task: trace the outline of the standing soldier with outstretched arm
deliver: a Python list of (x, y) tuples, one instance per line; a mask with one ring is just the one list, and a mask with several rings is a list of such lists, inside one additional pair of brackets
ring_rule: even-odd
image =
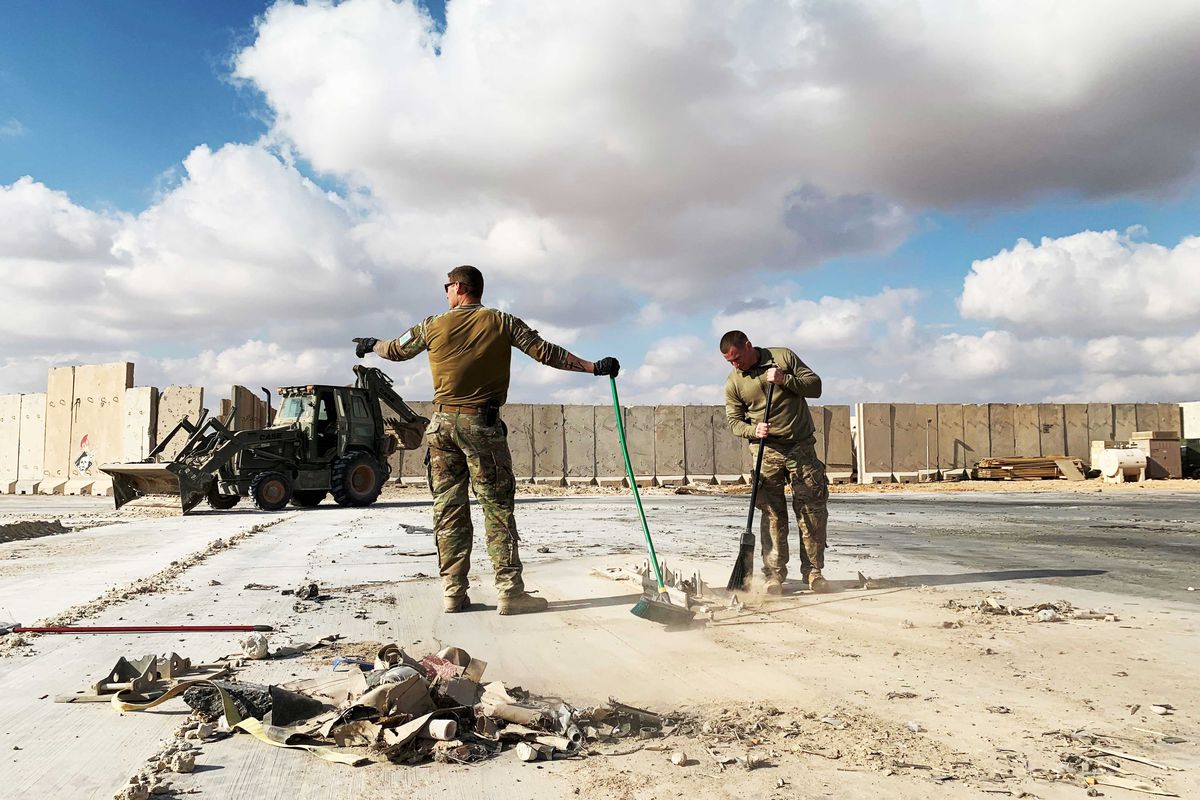
[[(760, 533), (766, 592), (781, 594), (789, 560), (787, 507), (784, 488), (790, 481), (796, 519), (801, 535), (801, 576), (814, 592), (826, 592), (831, 589), (822, 574), (826, 544), (828, 486), (824, 467), (815, 450), (815, 431), (806, 398), (821, 397), (821, 379), (788, 347), (755, 348), (744, 332), (733, 330), (724, 335), (719, 344), (720, 351), (733, 368), (724, 386), (728, 429), (735, 435), (756, 442), (765, 440), (759, 484), (756, 506), (760, 511)], [(768, 383), (775, 385), (770, 420), (764, 420)]]
[(515, 482), (505, 426), (499, 415), (508, 395), (512, 347), (519, 349), (540, 363), (562, 370), (615, 377), (619, 370), (618, 360), (610, 356), (593, 363), (577, 357), (560, 346), (546, 342), (522, 320), (510, 314), (481, 305), (485, 279), (476, 267), (465, 265), (450, 270), (445, 287), (450, 311), (424, 320), (396, 339), (356, 338), (356, 354), (361, 358), (370, 351), (389, 360), (404, 361), (428, 350), (434, 386), (433, 416), (427, 432), (429, 482), (434, 501), (434, 529), (444, 592), (444, 609), (448, 614), (467, 610), (471, 602), (467, 594), (473, 535), (469, 506), (469, 488), (473, 488), (484, 514), (488, 552), (494, 567), (500, 615), (540, 612), (549, 605), (544, 598), (531, 596), (524, 587), (514, 514)]

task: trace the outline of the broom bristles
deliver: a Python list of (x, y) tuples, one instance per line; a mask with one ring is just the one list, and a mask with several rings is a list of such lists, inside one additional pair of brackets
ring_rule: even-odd
[(749, 572), (747, 565), (753, 557), (753, 550), (748, 554), (743, 551), (739, 553), (727, 584), (726, 589), (730, 591), (738, 591), (742, 590)]

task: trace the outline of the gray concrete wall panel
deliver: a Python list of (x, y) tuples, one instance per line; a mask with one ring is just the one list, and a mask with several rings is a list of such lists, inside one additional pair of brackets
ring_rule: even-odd
[(534, 406), (533, 417), (534, 480), (538, 482), (561, 485), (565, 478), (564, 410), (562, 405), (539, 405)]
[(853, 468), (853, 446), (850, 422), (851, 411), (850, 406), (840, 405), (838, 406), (824, 406), (826, 414), (826, 469), (830, 478), (849, 478)]
[(73, 493), (72, 484), (80, 491), (88, 490), (98, 494), (92, 487), (111, 486), (111, 480), (98, 469), (101, 464), (120, 462), (123, 458), (125, 421), (123, 408), (126, 391), (133, 385), (134, 365), (130, 362), (119, 362), (111, 364), (81, 365), (76, 370), (71, 439), (72, 444), (70, 474), (71, 479), (64, 491)]
[(596, 477), (596, 448), (595, 407), (588, 405), (568, 405), (563, 407), (564, 419), (564, 434), (566, 453), (566, 478), (570, 484), (589, 484), (594, 482)]
[(1060, 404), (1038, 404), (1038, 410), (1040, 453), (1044, 456), (1065, 456), (1067, 452), (1064, 407)]
[[(612, 404), (593, 406), (595, 431), (595, 456), (597, 481), (610, 485), (620, 483), (626, 472), (624, 460), (621, 453), (614, 409)], [(627, 413), (626, 408), (622, 408), (623, 421)]]
[[(186, 418), (193, 424), (198, 421), (203, 407), (203, 388), (196, 386), (169, 386), (159, 393), (159, 398), (156, 423), (157, 427), (156, 442), (162, 442), (180, 420)], [(168, 444), (158, 458), (159, 461), (170, 461), (175, 457), (187, 440), (186, 431), (181, 431)]]
[(1068, 457), (1079, 458), (1085, 462), (1090, 461), (1090, 442), (1088, 438), (1088, 404), (1073, 403), (1063, 405), (1067, 453)]
[(15, 489), (19, 473), (21, 410), (21, 394), (16, 394), (0, 395), (0, 494), (10, 493)]
[(1151, 403), (1138, 403), (1135, 407), (1135, 422), (1137, 431), (1145, 431), (1162, 430), (1159, 426), (1159, 408), (1157, 404)]
[(1038, 404), (1018, 404), (1014, 410), (1014, 444), (1016, 457), (1039, 457), (1041, 453), (1041, 434), (1038, 409)]
[(234, 411), (233, 429), (240, 431), (255, 430), (260, 428), (257, 424), (260, 415), (257, 408), (256, 398), (253, 392), (246, 387), (239, 385), (232, 385), (230, 395), (231, 401)]
[(652, 482), (655, 474), (655, 409), (651, 406), (632, 406), (626, 409), (626, 434), (631, 463), (639, 483), (643, 481)]
[(893, 404), (894, 414), (894, 422), (892, 434), (893, 449), (891, 463), (893, 473), (914, 473), (923, 467), (924, 459), (924, 419), (918, 420), (919, 413), (914, 403)]
[(1159, 430), (1166, 432), (1176, 432), (1182, 439), (1182, 416), (1179, 404), (1173, 403), (1158, 403), (1159, 415)]
[(917, 473), (935, 468), (938, 456), (937, 409), (936, 404), (894, 404), (892, 471), (898, 478), (900, 473)]
[(1089, 448), (1088, 455), (1090, 459), (1090, 441), (1115, 441), (1114, 414), (1114, 405), (1106, 403), (1088, 403), (1087, 408), (1087, 417)]
[(685, 465), (685, 474), (690, 483), (710, 484), (715, 481), (714, 438), (711, 406), (683, 406)]
[(121, 460), (130, 462), (143, 461), (155, 445), (158, 390), (154, 387), (133, 387), (126, 390), (123, 404), (124, 422)]
[(1122, 442), (1131, 440), (1133, 432), (1137, 430), (1136, 409), (1135, 404), (1115, 404), (1114, 409), (1114, 440)]
[(514, 474), (518, 481), (527, 482), (531, 480), (533, 475), (533, 404), (506, 404), (501, 411), (501, 416), (508, 430), (507, 438), (511, 454)]
[(43, 461), (45, 449), (45, 419), (47, 398), (46, 393), (22, 394), (18, 470), (18, 485), (15, 490), (19, 493), (31, 494), (37, 490), (37, 486), (43, 478)]
[(951, 472), (962, 472), (966, 467), (967, 456), (965, 438), (963, 405), (955, 404), (938, 404), (937, 409), (938, 458), (940, 469)]
[(655, 477), (660, 483), (665, 480), (681, 481), (685, 475), (684, 446), (684, 407), (661, 405), (654, 408), (654, 431)]
[(1135, 422), (1137, 431), (1145, 431), (1160, 430), (1159, 408), (1158, 404), (1150, 403), (1138, 403), (1135, 407)]
[(45, 445), (43, 459), (43, 480), (38, 492), (45, 493), (60, 493), (70, 475), (72, 402), (74, 398), (74, 367), (55, 367), (48, 370)]
[(990, 451), (990, 458), (1011, 457), (1016, 456), (1015, 430), (1016, 418), (1016, 406), (1012, 404), (988, 404)]
[(860, 482), (871, 482), (877, 479), (890, 480), (892, 475), (893, 445), (893, 406), (889, 404), (875, 403), (863, 403), (856, 406), (858, 431)]
[(969, 469), (974, 468), (980, 459), (991, 457), (991, 447), (989, 406), (985, 404), (971, 404), (962, 406), (963, 418), (965, 461), (965, 467)]
[(851, 415), (851, 406), (824, 406), (826, 413), (826, 469), (827, 479), (833, 483), (848, 483), (853, 478), (855, 467), (854, 444), (850, 423)]
[(740, 482), (744, 472), (745, 454), (745, 440), (733, 435), (727, 428), (725, 406), (711, 406), (712, 413), (711, 422), (714, 438), (714, 470), (719, 482)]
[(822, 463), (826, 463), (827, 457), (828, 436), (827, 431), (827, 413), (824, 407), (819, 405), (809, 405), (809, 410), (814, 429), (814, 446), (817, 456)]

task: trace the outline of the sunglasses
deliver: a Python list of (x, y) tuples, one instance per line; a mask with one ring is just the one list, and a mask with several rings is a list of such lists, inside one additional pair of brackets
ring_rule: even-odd
[(444, 285), (444, 292), (448, 292), (449, 288), (452, 286), (456, 285), (461, 282), (454, 281), (456, 282), (449, 282), (445, 284)]

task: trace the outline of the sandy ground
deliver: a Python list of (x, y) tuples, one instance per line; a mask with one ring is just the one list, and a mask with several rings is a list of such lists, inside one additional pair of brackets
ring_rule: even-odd
[[(1098, 747), (1143, 759), (1100, 757), (1112, 777), (1183, 797), (1200, 797), (1200, 732), (1197, 728), (1200, 596), (1200, 514), (1193, 481), (1142, 488), (1046, 483), (903, 487), (897, 491), (838, 491), (832, 499), (828, 574), (841, 591), (817, 597), (792, 582), (780, 598), (745, 597), (741, 612), (722, 611), (705, 626), (672, 633), (628, 613), (641, 588), (604, 572), (641, 563), (642, 543), (636, 514), (626, 492), (535, 489), (518, 498), (527, 582), (552, 601), (548, 614), (498, 617), (482, 546), (476, 548), (472, 594), (481, 609), (460, 615), (441, 614), (428, 497), (422, 490), (393, 490), (372, 509), (321, 508), (270, 515), (240, 509), (179, 517), (163, 506), (112, 512), (107, 500), (84, 498), (0, 498), (0, 524), (59, 520), (68, 531), (0, 543), (0, 615), (25, 622), (271, 624), (273, 646), (340, 634), (341, 643), (297, 658), (252, 663), (239, 672), (246, 681), (279, 682), (326, 672), (333, 657), (392, 641), (419, 655), (453, 643), (489, 662), (488, 677), (586, 707), (614, 697), (639, 706), (690, 713), (704, 725), (697, 734), (650, 741), (638, 751), (606, 745), (587, 758), (524, 765), (510, 755), (471, 766), (342, 766), (238, 737), (204, 745), (197, 772), (176, 778), (174, 791), (221, 798), (530, 797), (694, 798), (1082, 797), (1088, 789), (1072, 767)], [(52, 699), (100, 677), (118, 657), (173, 650), (200, 662), (238, 651), (236, 638), (222, 634), (29, 637), (25, 647), (11, 633), (0, 644), (0, 796), (110, 798), (177, 727), (186, 709), (178, 700), (158, 712), (119, 715), (105, 704), (54, 704)], [(657, 546), (671, 566), (724, 583), (745, 518), (744, 495), (685, 495), (656, 489), (644, 494)], [(977, 610), (988, 596), (1011, 607), (1063, 601), (1101, 616), (1044, 623)], [(300, 606), (281, 590), (311, 579), (330, 599)], [(1093, 789), (1111, 797), (1150, 796), (1101, 784)], [(691, 758), (687, 766), (672, 767), (668, 756), (680, 749)]]

